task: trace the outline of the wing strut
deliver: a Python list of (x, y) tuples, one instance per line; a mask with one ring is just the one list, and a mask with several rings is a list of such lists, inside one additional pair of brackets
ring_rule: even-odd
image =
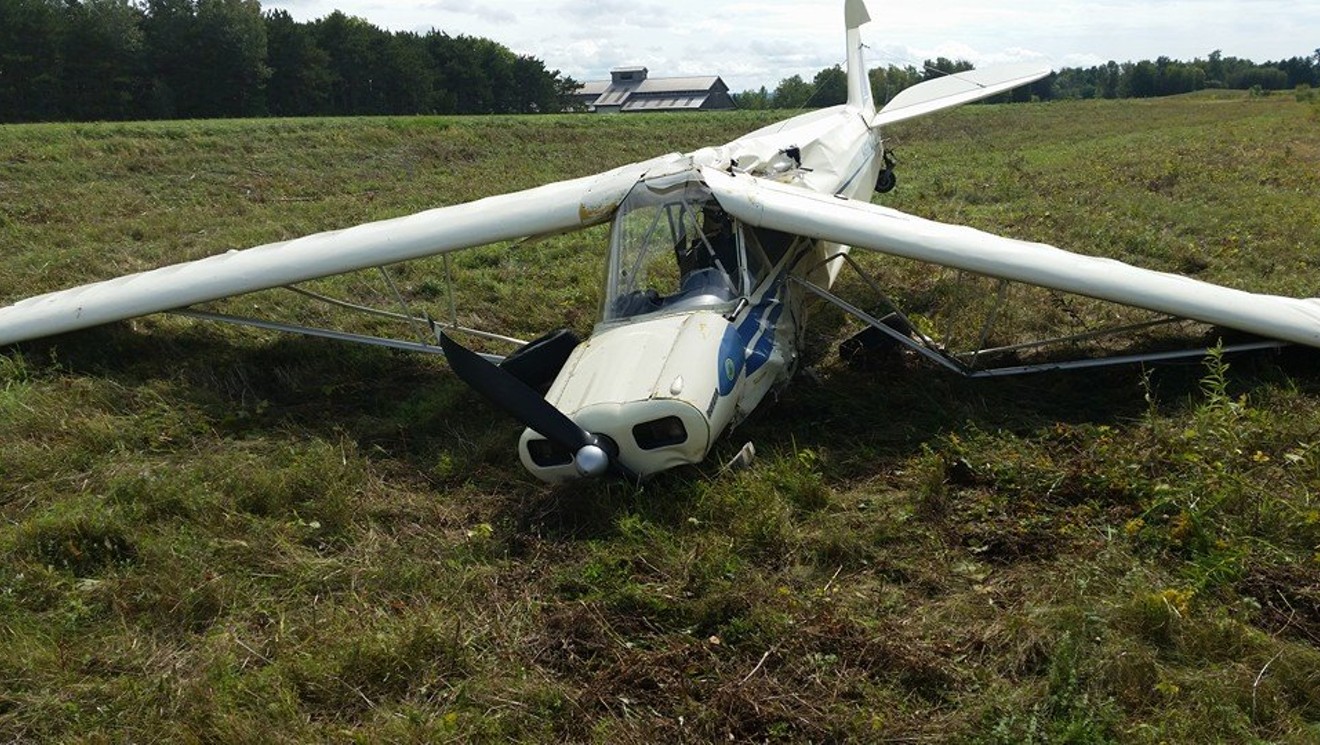
[[(1160, 362), (1203, 357), (1212, 350), (1205, 348), (1197, 348), (1083, 359), (1044, 362), (1033, 364), (976, 369), (975, 365), (980, 355), (1039, 347), (1050, 344), (1078, 341), (1177, 322), (1182, 319), (1168, 318), (1120, 327), (1096, 330), (1080, 334), (990, 349), (977, 349), (972, 352), (970, 365), (943, 349), (929, 337), (920, 332), (848, 254), (836, 254), (825, 261), (842, 258), (903, 322), (906, 327), (913, 329), (911, 336), (815, 283), (796, 275), (791, 280), (914, 352), (948, 370), (969, 378), (987, 378), (1150, 362)], [(1230, 353), (1282, 348), (1288, 344), (1274, 339), (1223, 346), (1221, 351)], [(987, 334), (998, 306), (997, 304), (981, 333)], [(1006, 285), (1001, 282), (996, 292), (1002, 302)]]
[[(435, 344), (407, 341), (299, 325), (190, 309), (178, 309), (168, 313), (198, 320), (209, 321), (274, 331), (292, 333), (308, 336), (356, 343), (404, 351), (439, 355), (444, 356), (442, 348)], [(499, 355), (482, 354), (483, 358), (497, 364), (505, 358)]]
[[(442, 328), (447, 331), (455, 331), (486, 340), (505, 343), (520, 347), (526, 344), (526, 340), (459, 325), (452, 298), (450, 298), (450, 322), (443, 324), (434, 323), (428, 318), (396, 313), (350, 302), (318, 293), (296, 286), (291, 285), (283, 288), (323, 303), (366, 314), (403, 322), (414, 322), (425, 323), (429, 326)], [(277, 330), (294, 330), (306, 328), (289, 324), (276, 324), (285, 327)], [(221, 314), (210, 314), (218, 317), (206, 320), (223, 320), (228, 317)]]
[[(394, 312), (344, 300), (293, 285), (288, 285), (281, 288), (321, 303), (364, 314), (420, 327), (422, 332), (420, 341), (409, 341), (250, 317), (233, 315), (187, 307), (166, 311), (171, 314), (199, 320), (362, 344), (410, 352), (443, 355), (443, 351), (438, 342), (442, 330), (521, 347), (527, 344), (525, 340), (459, 325), (453, 296), (452, 277), (446, 271), (451, 320), (447, 323), (437, 323), (428, 314), (419, 316), (411, 308), (386, 268), (381, 266), (377, 268), (402, 311)], [(504, 360), (504, 356), (484, 353), (479, 355), (490, 362), (498, 364)]]
[(414, 314), (385, 266), (378, 266), (377, 269), (399, 305), (403, 316), (413, 320), (420, 326), (421, 336), (424, 342), (429, 341), (427, 331), (435, 326), (429, 315), (424, 318), (419, 317)]

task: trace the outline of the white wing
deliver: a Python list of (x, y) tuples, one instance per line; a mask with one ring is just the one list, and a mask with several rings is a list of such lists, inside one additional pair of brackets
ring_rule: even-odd
[(0, 309), (0, 344), (8, 344), (317, 278), (503, 241), (576, 229), (603, 222), (640, 177), (652, 169), (672, 163), (675, 156), (666, 156), (600, 174), (411, 215), (249, 248), (34, 297)]
[(1265, 337), (1320, 347), (1320, 299), (1299, 299), (1251, 293), (1171, 274), (1138, 268), (1116, 260), (1075, 254), (1052, 246), (1002, 237), (964, 226), (955, 226), (921, 218), (876, 205), (817, 193), (744, 175), (733, 176), (707, 168), (702, 175), (724, 209), (735, 217), (753, 225), (882, 252), (1000, 278), (1051, 288), (1249, 332)]
[(919, 83), (901, 91), (872, 118), (870, 127), (878, 127), (989, 97), (1035, 81), (1049, 74), (1051, 68), (1031, 63), (1022, 63), (972, 70), (948, 75)]

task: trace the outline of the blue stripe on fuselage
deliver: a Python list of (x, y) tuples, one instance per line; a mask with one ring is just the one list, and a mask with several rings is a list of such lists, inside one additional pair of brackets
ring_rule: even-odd
[(786, 271), (781, 271), (764, 294), (761, 301), (749, 311), (747, 316), (737, 328), (737, 332), (747, 352), (747, 374), (755, 373), (767, 360), (774, 346), (776, 334), (776, 325), (783, 309), (783, 301), (779, 296), (785, 284)]
[(749, 347), (762, 327), (762, 321), (769, 308), (779, 302), (778, 296), (782, 288), (785, 271), (782, 272), (775, 278), (758, 303), (749, 310), (748, 314), (738, 327), (738, 332), (744, 343)]
[(748, 374), (754, 373), (767, 362), (775, 344), (777, 333), (777, 324), (785, 305), (781, 302), (777, 302), (766, 317), (765, 330), (752, 351), (748, 356), (746, 365)]

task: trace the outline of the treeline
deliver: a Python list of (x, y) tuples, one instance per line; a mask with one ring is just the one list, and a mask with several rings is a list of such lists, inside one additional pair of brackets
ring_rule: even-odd
[(224, 117), (441, 113), (506, 113), (559, 111), (578, 84), (531, 56), (519, 55), (491, 40), (431, 31), (425, 34), (385, 31), (362, 19), (336, 12), (315, 21), (300, 24), (282, 9), (263, 13), (259, 0), (0, 0), (0, 122)]
[[(1249, 90), (1292, 90), (1299, 86), (1320, 87), (1320, 48), (1313, 55), (1260, 64), (1244, 59), (1224, 56), (1217, 50), (1206, 58), (1183, 62), (1164, 57), (1151, 61), (1117, 63), (1112, 61), (1099, 66), (1063, 68), (1034, 83), (998, 97), (993, 101), (1014, 101), (1101, 98), (1138, 98), (1179, 94), (1210, 88)], [(810, 82), (797, 75), (782, 80), (772, 92), (766, 88), (737, 94), (733, 97), (740, 108), (778, 108), (791, 109), (829, 106), (845, 102), (847, 96), (846, 73), (840, 66), (819, 71)], [(914, 66), (890, 66), (868, 70), (874, 99), (880, 104), (891, 99), (903, 89), (932, 78), (973, 69), (968, 61), (939, 58), (924, 61), (921, 70)]]

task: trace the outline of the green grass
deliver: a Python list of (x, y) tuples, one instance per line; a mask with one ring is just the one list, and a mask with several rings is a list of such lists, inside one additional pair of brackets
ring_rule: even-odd
[[(519, 428), (468, 391), (434, 359), (155, 317), (23, 345), (0, 356), (0, 737), (2, 741), (615, 741), (1314, 742), (1320, 737), (1320, 383), (1312, 353), (1218, 358), (1186, 365), (968, 383), (906, 360), (847, 366), (833, 351), (857, 327), (820, 308), (809, 340), (810, 370), (719, 445), (709, 464), (664, 475), (636, 489), (603, 482), (547, 490), (522, 472), (513, 450)], [(696, 117), (414, 118), (9, 126), (0, 130), (0, 299), (598, 171), (655, 154), (723, 142), (777, 115), (750, 112)], [(1188, 98), (971, 107), (894, 127), (901, 185), (884, 202), (913, 212), (1264, 292), (1320, 295), (1320, 123), (1313, 104), (1290, 97)], [(597, 230), (524, 247), (466, 252), (453, 261), (462, 319), (529, 337), (563, 325), (589, 331), (597, 308), (603, 235)], [(934, 329), (956, 325), (991, 287), (907, 262), (864, 257), (895, 297)], [(1107, 319), (1104, 306), (1015, 289), (996, 339)], [(395, 273), (403, 292), (438, 318), (448, 314), (441, 263), (422, 262)], [(265, 293), (227, 303), (375, 331), (378, 326)], [(718, 464), (750, 438), (762, 455), (749, 471), (717, 476)], [(390, 301), (371, 277), (326, 280), (324, 288)], [(860, 283), (844, 279), (843, 293), (870, 304)]]

